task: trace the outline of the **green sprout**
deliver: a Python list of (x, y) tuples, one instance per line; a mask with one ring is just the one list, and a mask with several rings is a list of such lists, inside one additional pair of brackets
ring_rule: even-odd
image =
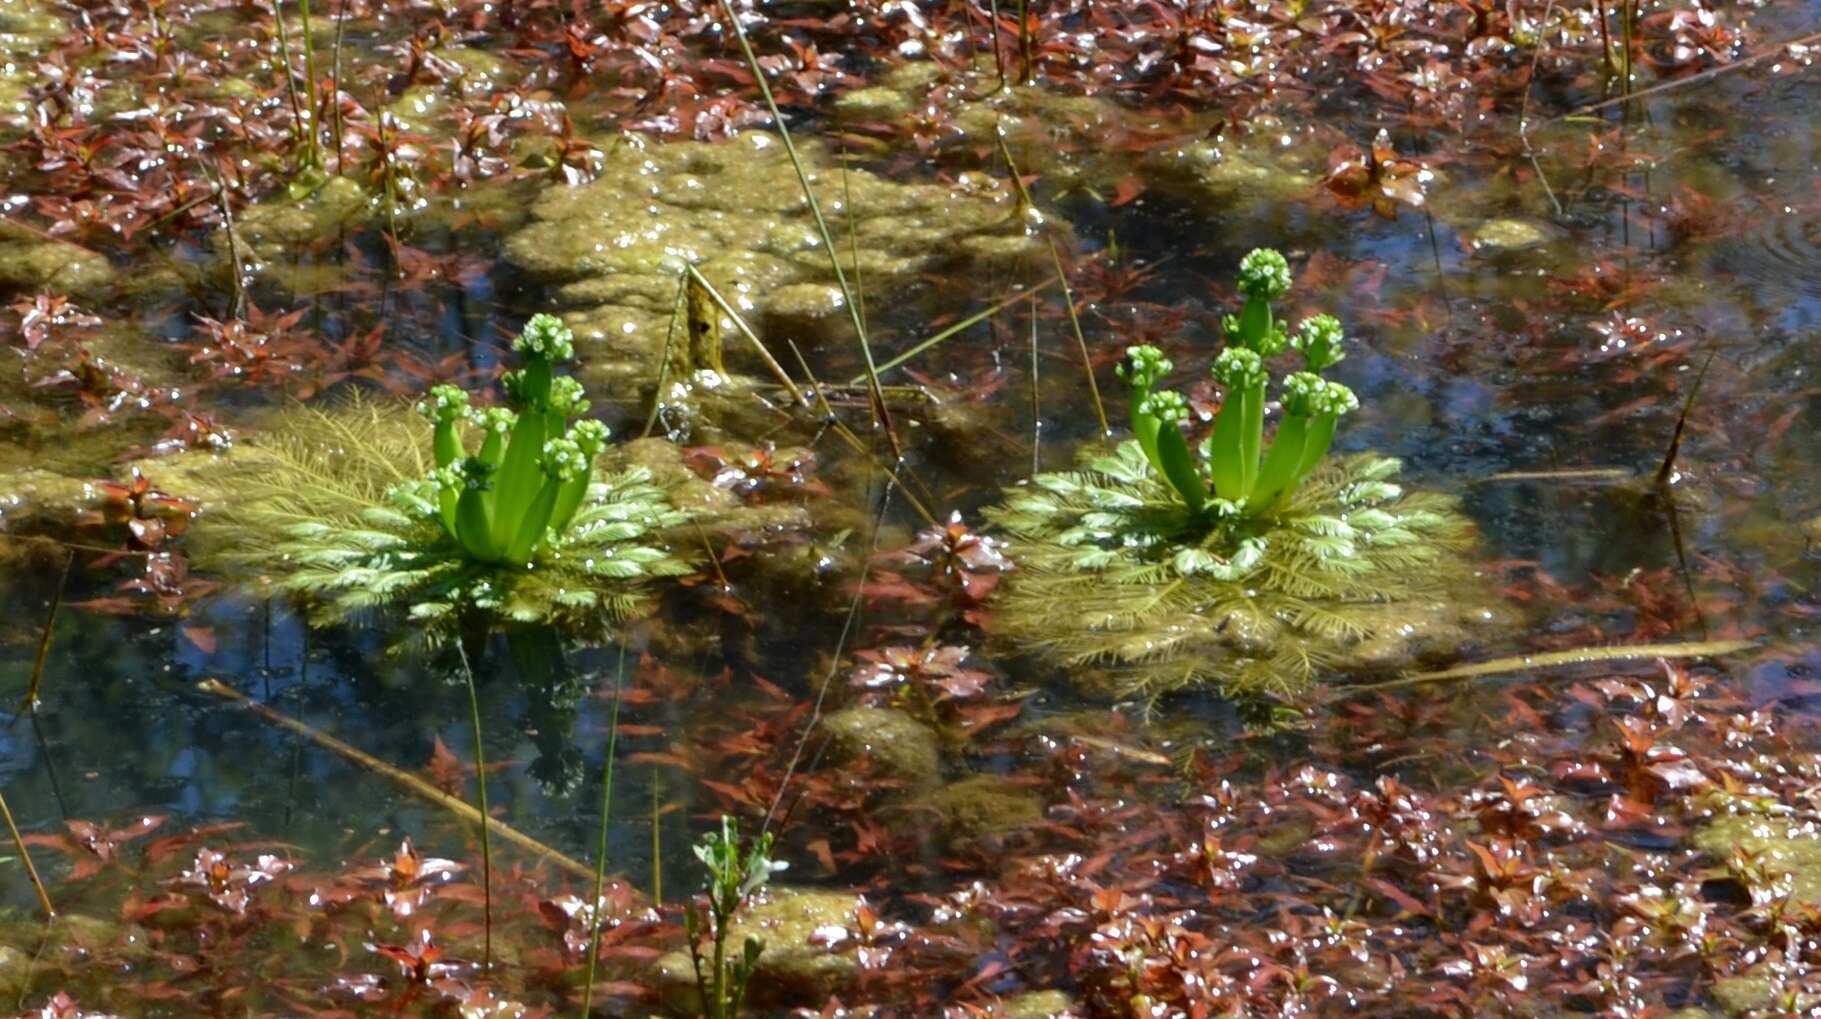
[[(692, 901), (685, 906), (685, 924), (697, 987), (706, 1019), (731, 1019), (741, 1013), (750, 978), (764, 947), (760, 939), (747, 935), (738, 959), (727, 959), (727, 947), (733, 933), (735, 915), (772, 874), (786, 866), (770, 859), (772, 836), (768, 831), (761, 834), (743, 852), (736, 820), (723, 815), (720, 832), (710, 832), (694, 852), (708, 870), (706, 917)], [(711, 947), (706, 956), (703, 949), (704, 934)]]
[[(1270, 306), (1290, 289), (1289, 266), (1281, 254), (1271, 249), (1255, 249), (1241, 261), (1238, 286), (1247, 301), (1241, 313), (1224, 319), (1227, 345), (1214, 361), (1213, 374), (1225, 392), (1203, 463), (1196, 462), (1179, 428), (1190, 412), (1181, 394), (1154, 389), (1173, 366), (1155, 346), (1130, 347), (1118, 374), (1131, 386), (1133, 431), (1141, 449), (1191, 513), (1214, 525), (1236, 516), (1263, 515), (1274, 511), (1319, 465), (1330, 448), (1339, 416), (1357, 408), (1359, 402), (1348, 388), (1318, 375), (1344, 358), (1342, 328), (1333, 316), (1319, 315), (1302, 322), (1292, 337)], [(1289, 375), (1283, 382), (1283, 417), (1268, 453), (1263, 446), (1269, 372), (1266, 361), (1287, 349), (1301, 353), (1307, 370)]]
[[(479, 563), (526, 565), (533, 559), (552, 533), (560, 535), (570, 525), (586, 493), (595, 459), (607, 439), (607, 428), (594, 421), (569, 422), (589, 409), (582, 385), (571, 377), (555, 375), (554, 365), (573, 357), (573, 336), (557, 317), (539, 313), (529, 320), (513, 346), (525, 364), (503, 378), (510, 408), (471, 409), (467, 394), (450, 385), (437, 386), (418, 408), (434, 425), (433, 449), (437, 467), (430, 477), (436, 493), (439, 520), (468, 557)], [(479, 452), (468, 456), (456, 424), (466, 418), (481, 436)]]

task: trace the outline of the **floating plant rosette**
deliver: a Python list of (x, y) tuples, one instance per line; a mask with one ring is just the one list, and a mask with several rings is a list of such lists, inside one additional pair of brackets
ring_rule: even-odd
[[(1011, 642), (1064, 664), (1087, 685), (1121, 696), (1156, 696), (1207, 684), (1233, 695), (1294, 697), (1325, 671), (1394, 657), (1386, 648), (1423, 639), (1439, 629), (1425, 624), (1475, 585), (1468, 558), (1476, 532), (1449, 495), (1408, 490), (1396, 482), (1399, 460), (1370, 454), (1328, 456), (1338, 423), (1359, 405), (1350, 389), (1322, 374), (1344, 358), (1342, 326), (1332, 316), (1313, 316), (1291, 333), (1270, 308), (1291, 286), (1288, 265), (1276, 251), (1260, 249), (1243, 259), (1239, 281), (1245, 308), (1225, 321), (1226, 344), (1212, 367), (1224, 394), (1211, 435), (1194, 447), (1182, 431), (1191, 411), (1184, 395), (1157, 387), (1174, 368), (1156, 347), (1131, 347), (1119, 373), (1130, 385), (1132, 440), (1085, 449), (1073, 471), (1043, 473), (1008, 491), (986, 517), (1009, 536), (1016, 565), (997, 596), (994, 624)], [(1304, 366), (1276, 380), (1281, 413), (1268, 446), (1264, 436), (1273, 360), (1293, 350)]]
[(640, 611), (660, 579), (692, 572), (687, 556), (672, 548), (666, 535), (689, 520), (645, 467), (614, 468), (605, 425), (579, 417), (589, 408), (581, 385), (553, 370), (574, 355), (569, 329), (551, 315), (532, 317), (513, 346), (524, 365), (503, 378), (508, 406), (476, 408), (457, 386), (437, 386), (417, 407), (429, 428), (403, 407), (358, 400), (332, 407), (303, 407), (290, 411), (222, 485), (223, 510), (211, 524), (210, 547), (221, 562), (255, 572), (279, 591), (299, 599), (318, 623), (340, 623), (367, 611), (397, 607), (419, 624), (414, 633), (434, 643), (468, 622), (547, 623), (585, 633)]

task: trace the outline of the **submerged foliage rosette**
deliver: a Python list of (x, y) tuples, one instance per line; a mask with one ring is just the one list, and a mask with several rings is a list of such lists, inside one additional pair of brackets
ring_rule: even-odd
[(653, 579), (689, 574), (693, 566), (665, 540), (667, 532), (689, 521), (643, 467), (616, 469), (602, 464), (608, 430), (595, 420), (568, 421), (587, 407), (580, 385), (551, 369), (570, 355), (569, 331), (551, 316), (535, 316), (515, 346), (525, 366), (504, 379), (509, 407), (472, 408), (466, 392), (439, 385), (416, 409), (432, 423), (427, 430), (403, 408), (357, 400), (335, 408), (297, 407), (266, 435), (249, 464), (229, 477), (213, 543), (222, 561), (263, 574), (277, 589), (300, 598), (318, 623), (340, 622), (369, 610), (404, 604), (428, 641), (446, 637), (449, 624), (478, 617), (590, 630), (636, 612), (649, 597)]
[[(995, 622), (1013, 641), (1075, 667), (1095, 667), (1117, 694), (1153, 696), (1206, 683), (1236, 694), (1294, 695), (1324, 669), (1343, 666), (1356, 646), (1398, 632), (1398, 607), (1446, 596), (1472, 575), (1461, 554), (1473, 543), (1473, 529), (1447, 495), (1407, 491), (1394, 481), (1400, 462), (1371, 454), (1328, 458), (1338, 420), (1359, 405), (1351, 390), (1320, 375), (1344, 357), (1340, 324), (1328, 315), (1308, 319), (1291, 335), (1269, 308), (1289, 287), (1289, 268), (1278, 253), (1260, 249), (1241, 262), (1242, 313), (1226, 318), (1226, 345), (1211, 367), (1224, 395), (1210, 436), (1193, 448), (1182, 430), (1192, 411), (1182, 394), (1157, 388), (1174, 366), (1154, 347), (1132, 347), (1119, 373), (1130, 385), (1133, 440), (1083, 451), (1077, 470), (1039, 474), (986, 512), (989, 520), (1015, 538), (1010, 548), (1018, 566), (1002, 587)], [(1304, 366), (1280, 380), (1278, 425), (1268, 447), (1264, 441), (1271, 358), (1297, 351)]]

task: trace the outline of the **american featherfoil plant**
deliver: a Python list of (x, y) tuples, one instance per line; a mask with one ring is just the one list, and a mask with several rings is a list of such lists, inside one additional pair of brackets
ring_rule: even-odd
[(487, 618), (524, 623), (553, 623), (588, 632), (637, 612), (648, 602), (655, 580), (692, 573), (692, 564), (665, 537), (688, 520), (644, 468), (613, 469), (607, 429), (597, 421), (575, 419), (589, 407), (579, 384), (553, 369), (573, 355), (570, 331), (551, 315), (533, 316), (513, 346), (524, 365), (504, 378), (507, 407), (472, 408), (468, 394), (453, 386), (437, 386), (416, 410), (431, 421), (427, 429), (403, 407), (356, 399), (331, 407), (302, 406), (287, 412), (221, 485), (220, 512), (208, 528), (204, 555), (262, 575), (280, 591), (299, 598), (317, 623), (339, 623), (366, 611), (401, 606), (431, 643), (451, 635), (453, 624)]
[[(1359, 407), (1352, 391), (1322, 375), (1345, 357), (1342, 328), (1332, 316), (1314, 316), (1290, 332), (1271, 307), (1290, 290), (1290, 267), (1279, 252), (1258, 248), (1242, 259), (1238, 280), (1244, 308), (1224, 321), (1225, 344), (1212, 365), (1223, 396), (1208, 437), (1194, 446), (1183, 430), (1192, 413), (1183, 394), (1158, 387), (1174, 368), (1156, 347), (1131, 347), (1119, 373), (1131, 389), (1132, 440), (1082, 451), (1077, 470), (1039, 474), (987, 510), (988, 520), (1011, 536), (1016, 566), (999, 593), (994, 624), (1015, 643), (1099, 676), (1095, 684), (1121, 695), (1152, 697), (1206, 683), (1235, 695), (1295, 696), (1325, 670), (1346, 667), (1351, 648), (1398, 632), (1397, 606), (1444, 597), (1473, 577), (1463, 553), (1474, 544), (1474, 530), (1448, 495), (1407, 491), (1393, 480), (1401, 463), (1378, 455), (1328, 456), (1341, 417)], [(1303, 367), (1279, 378), (1275, 435), (1264, 443), (1272, 361), (1293, 350)]]

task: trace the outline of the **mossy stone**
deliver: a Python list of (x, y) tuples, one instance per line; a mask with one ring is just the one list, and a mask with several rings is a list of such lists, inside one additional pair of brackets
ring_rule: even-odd
[(912, 806), (931, 811), (940, 818), (944, 834), (953, 842), (966, 842), (985, 837), (1000, 836), (1037, 823), (1043, 817), (1043, 803), (1035, 796), (1008, 785), (1001, 776), (977, 775), (944, 786), (915, 800)]
[[(278, 260), (295, 253), (296, 249), (331, 240), (344, 228), (363, 220), (371, 211), (370, 198), (358, 183), (348, 178), (332, 175), (308, 195), (294, 200), (280, 193), (243, 210), (235, 218), (236, 235), (244, 247), (241, 256), (265, 261)], [(211, 239), (211, 245), (219, 256), (225, 258), (230, 254), (226, 232), (218, 231)]]
[(1775, 1006), (1779, 981), (1760, 964), (1742, 974), (1716, 980), (1710, 993), (1713, 1000), (1728, 1017), (1742, 1016), (1749, 1013), (1760, 1014)]
[(882, 121), (896, 119), (909, 113), (914, 105), (910, 97), (898, 90), (884, 86), (869, 86), (844, 93), (836, 100), (835, 109), (838, 115), (848, 119), (864, 121)]
[(1696, 831), (1690, 841), (1694, 847), (1723, 862), (1736, 851), (1754, 855), (1766, 869), (1789, 880), (1793, 898), (1812, 905), (1821, 905), (1821, 829), (1812, 823), (1777, 817), (1738, 815), (1719, 818)]
[[(819, 942), (817, 932), (829, 927), (852, 929), (861, 898), (850, 892), (771, 886), (760, 891), (736, 914), (728, 942), (730, 955), (739, 951), (749, 936), (759, 938), (765, 947), (756, 964), (748, 992), (754, 1005), (774, 1007), (805, 1005), (818, 1007), (853, 984), (859, 968), (853, 954), (832, 949)], [(678, 1014), (700, 1015), (701, 1008), (690, 957), (685, 949), (666, 954), (656, 962), (656, 981), (670, 1009)]]
[(94, 489), (88, 481), (37, 468), (23, 468), (15, 471), (0, 472), (0, 521), (8, 522), (9, 530), (28, 521), (32, 529), (60, 530), (74, 524), (78, 514), (92, 506), (96, 497)]
[(1075, 1010), (1075, 1003), (1069, 995), (1061, 991), (1050, 990), (1028, 992), (1004, 999), (1000, 1002), (998, 1015), (1003, 1019), (1067, 1019), (1078, 1014)]
[(1549, 240), (1551, 235), (1547, 228), (1527, 220), (1511, 218), (1501, 218), (1488, 221), (1473, 229), (1470, 235), (1471, 243), (1476, 250), (1517, 251), (1541, 246)]
[[(531, 204), (531, 221), (506, 239), (505, 258), (531, 277), (556, 287), (577, 335), (584, 379), (651, 385), (655, 378), (678, 278), (691, 263), (742, 314), (754, 307), (797, 322), (839, 316), (835, 274), (789, 159), (775, 135), (750, 131), (721, 143), (655, 142), (631, 135), (604, 145), (599, 177), (581, 186), (552, 185)], [(1008, 219), (1015, 205), (1009, 186), (962, 189), (894, 182), (860, 168), (841, 169), (820, 142), (807, 139), (799, 145), (807, 175), (832, 229), (842, 232), (839, 258), (863, 274), (870, 294), (881, 296), (940, 259), (967, 259), (961, 240), (977, 233), (1023, 233)], [(730, 370), (754, 370), (740, 344), (729, 344)], [(859, 254), (849, 249), (848, 226)]]
[(830, 748), (838, 765), (864, 758), (869, 759), (887, 775), (918, 787), (934, 783), (939, 775), (940, 763), (936, 733), (904, 712), (888, 708), (856, 706), (828, 715), (823, 722), (830, 739)]
[(106, 257), (75, 244), (50, 241), (0, 243), (0, 285), (31, 291), (46, 291), (67, 295), (92, 293), (108, 286), (115, 279), (115, 270)]

